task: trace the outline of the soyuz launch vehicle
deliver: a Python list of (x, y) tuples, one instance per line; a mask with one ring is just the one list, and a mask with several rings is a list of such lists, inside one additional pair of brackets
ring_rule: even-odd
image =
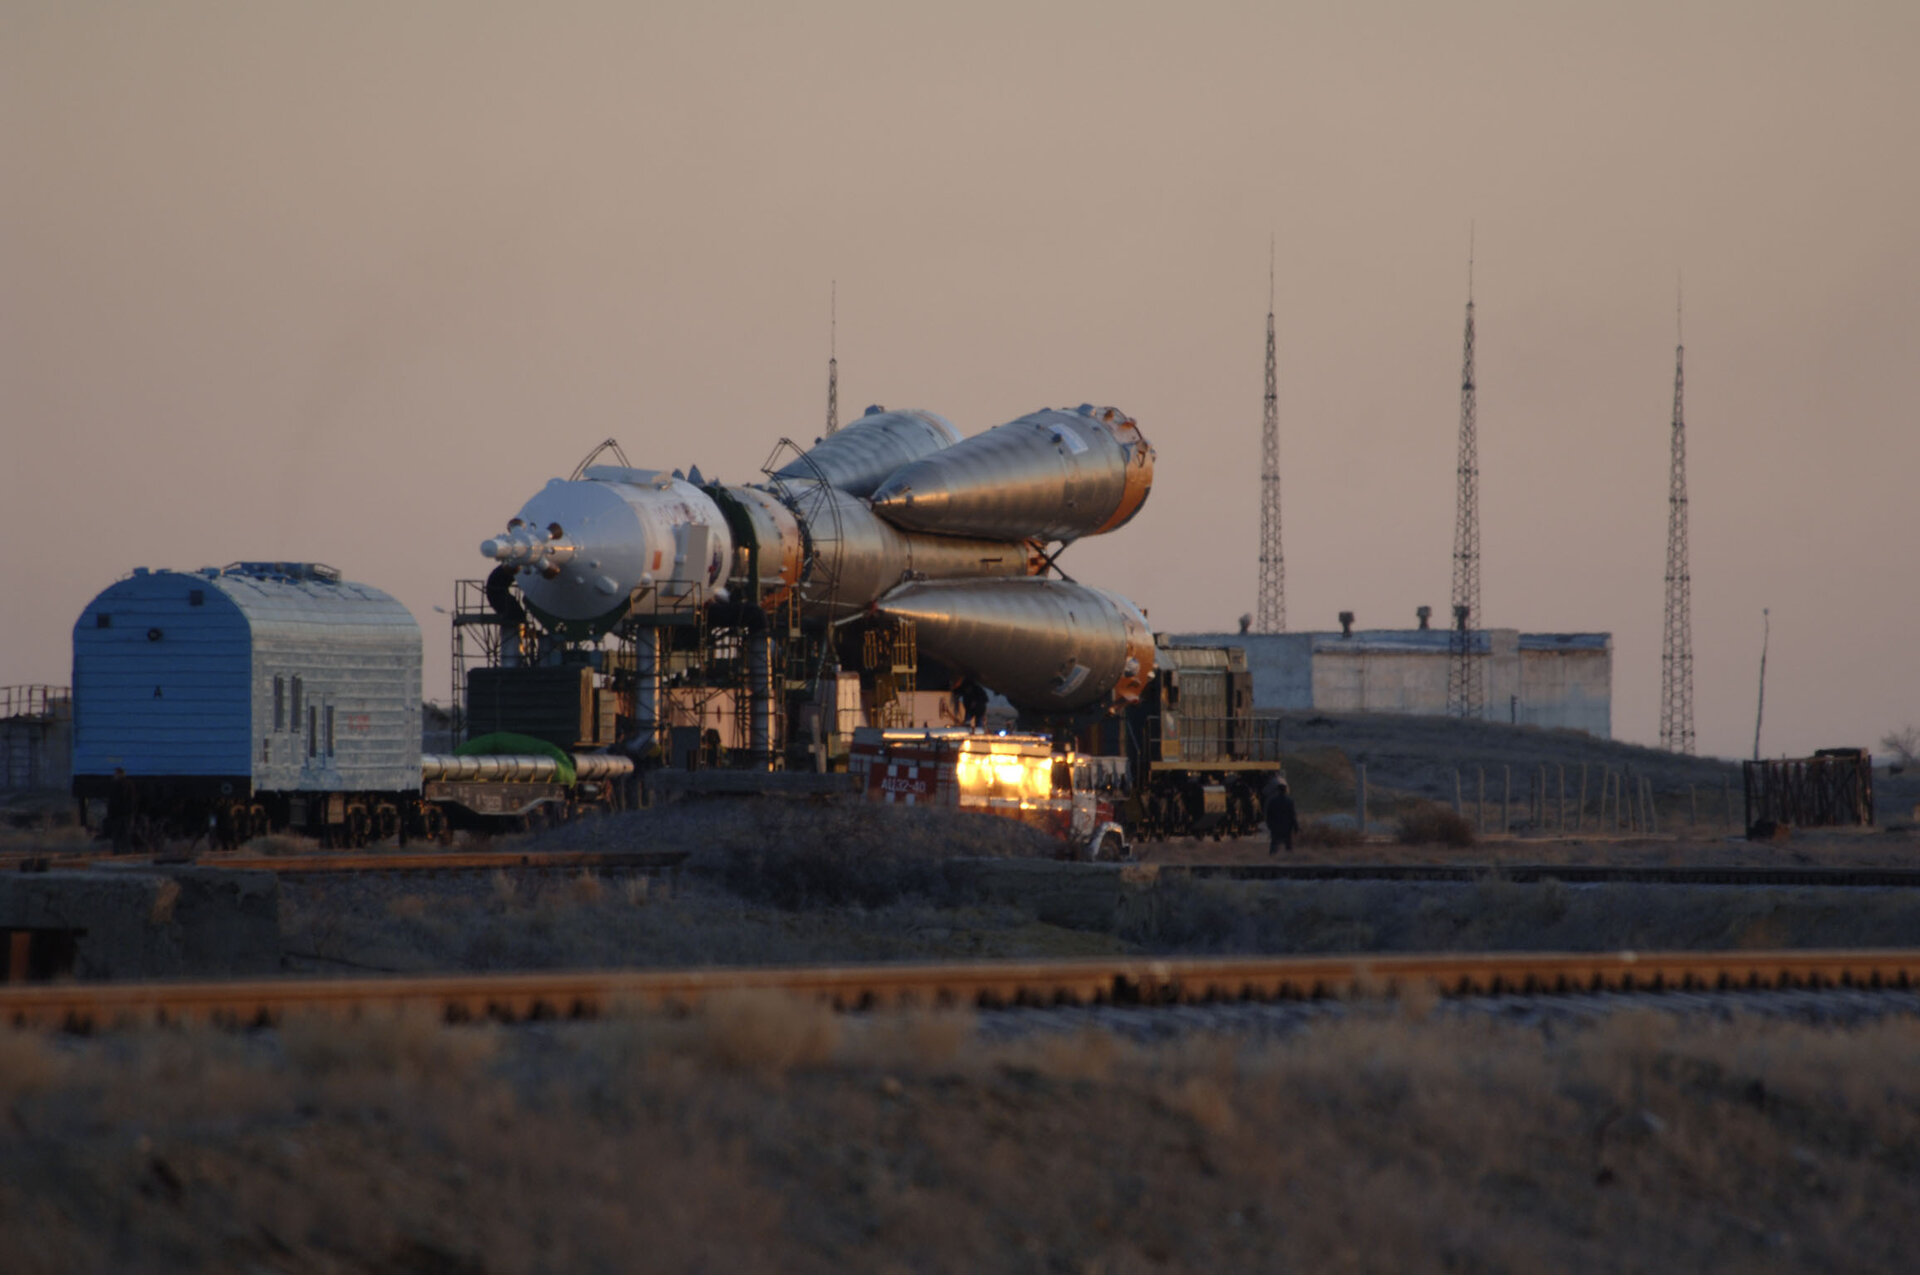
[[(1024, 713), (1057, 717), (1092, 714), (1133, 703), (1154, 673), (1154, 641), (1142, 611), (1116, 593), (1048, 574), (1065, 544), (1120, 528), (1138, 512), (1151, 490), (1155, 453), (1133, 420), (1118, 410), (1085, 405), (1072, 409), (1044, 409), (967, 438), (936, 413), (874, 409), (750, 485), (706, 484), (698, 475), (595, 464), (540, 489), (480, 552), (495, 563), (495, 582), (515, 584), (528, 609), (551, 635), (585, 641), (664, 612), (704, 607), (747, 616), (746, 630), (766, 633), (766, 615), (791, 614), (818, 633), (859, 622), (911, 624), (920, 653), (1006, 697)], [(750, 644), (749, 659), (764, 673), (774, 658), (766, 639)], [(641, 719), (655, 692), (643, 686)]]

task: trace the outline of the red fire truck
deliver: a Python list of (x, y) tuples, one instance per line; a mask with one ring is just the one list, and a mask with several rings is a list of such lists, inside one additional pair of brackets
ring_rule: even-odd
[(890, 729), (866, 727), (854, 730), (848, 766), (870, 802), (927, 805), (979, 810), (1017, 819), (1047, 831), (1061, 842), (1063, 857), (1108, 860), (1131, 858), (1119, 808), (1124, 799), (1124, 761), (1057, 751), (1046, 734), (977, 733), (963, 729)]

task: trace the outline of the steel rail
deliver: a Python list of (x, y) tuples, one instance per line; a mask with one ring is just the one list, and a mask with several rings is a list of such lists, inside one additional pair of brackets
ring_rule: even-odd
[(73, 869), (104, 866), (117, 870), (149, 868), (214, 868), (241, 871), (265, 871), (283, 875), (314, 875), (356, 873), (420, 873), (507, 870), (559, 871), (590, 870), (654, 872), (678, 869), (690, 853), (685, 851), (450, 851), (406, 852), (375, 850), (344, 853), (281, 855), (219, 853), (175, 859), (150, 855), (98, 855), (48, 856), (14, 865), (22, 870)]
[[(1413, 864), (1322, 863), (1147, 864), (1140, 865), (1157, 876), (1254, 881), (1356, 881), (1470, 883), (1492, 880), (1519, 883), (1698, 885), (1741, 887), (1827, 887), (1920, 889), (1920, 868), (1823, 866), (1761, 867), (1698, 865), (1561, 865), (1545, 863)], [(689, 857), (685, 851), (411, 851), (376, 850), (272, 856), (221, 852), (173, 859), (151, 855), (77, 852), (0, 855), (0, 871), (38, 871), (88, 868), (190, 867), (269, 871), (282, 875), (313, 875), (370, 872), (420, 873), (504, 870), (591, 870), (651, 872), (675, 870)]]
[(1559, 865), (1547, 863), (1416, 864), (1286, 863), (1157, 865), (1161, 876), (1186, 874), (1198, 878), (1293, 881), (1362, 880), (1425, 882), (1476, 882), (1489, 879), (1525, 883), (1555, 880), (1568, 884), (1688, 884), (1742, 886), (1822, 886), (1920, 888), (1920, 868), (1824, 866), (1802, 867), (1753, 867), (1710, 865)]
[(1822, 988), (1911, 989), (1920, 985), (1920, 949), (1848, 951), (1449, 954), (1207, 959), (1097, 959), (1037, 962), (574, 972), (323, 980), (299, 979), (180, 983), (14, 985), (0, 988), (0, 1023), (85, 1030), (159, 1023), (204, 1022), (241, 1027), (274, 1023), (290, 1013), (413, 1010), (454, 1022), (595, 1018), (625, 1007), (683, 1010), (719, 994), (773, 990), (847, 1010), (908, 1006), (996, 1008), (1102, 1004), (1151, 1005), (1394, 996), (1424, 988), (1443, 997), (1617, 991), (1719, 991)]

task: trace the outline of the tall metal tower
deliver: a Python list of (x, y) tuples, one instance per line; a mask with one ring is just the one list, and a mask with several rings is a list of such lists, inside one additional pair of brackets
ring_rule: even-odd
[(832, 285), (830, 308), (830, 354), (825, 435), (830, 436), (836, 432), (838, 427), (837, 382), (837, 280)]
[(1266, 329), (1265, 378), (1261, 488), (1261, 523), (1256, 631), (1270, 633), (1286, 631), (1284, 555), (1283, 557), (1277, 404), (1277, 377), (1275, 333), (1273, 248), (1270, 240), (1270, 293)]
[(1470, 242), (1469, 272), (1460, 407), (1457, 505), (1453, 557), (1451, 654), (1448, 683), (1448, 715), (1477, 718), (1485, 715), (1486, 691), (1483, 662), (1475, 657), (1474, 632), (1480, 624), (1480, 537), (1478, 517), (1478, 478), (1474, 360), (1474, 303), (1472, 297), (1473, 255)]
[[(1683, 411), (1683, 340), (1677, 340), (1671, 439), (1669, 519), (1666, 563), (1660, 747), (1691, 756), (1695, 748), (1693, 702), (1688, 531), (1688, 501), (1685, 472), (1685, 435)], [(1676, 336), (1682, 338), (1679, 304), (1676, 308)]]

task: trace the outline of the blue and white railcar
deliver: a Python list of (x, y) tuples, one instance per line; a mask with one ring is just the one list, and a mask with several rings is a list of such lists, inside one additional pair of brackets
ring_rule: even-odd
[(420, 805), (421, 634), (405, 606), (377, 588), (342, 580), (334, 569), (307, 563), (239, 563), (195, 572), (139, 569), (96, 596), (75, 622), (73, 652), (75, 794), (117, 802), (122, 819), (140, 818), (171, 835), (212, 826), (220, 840), (239, 840), (270, 827), (293, 827), (357, 841), (395, 831)]

